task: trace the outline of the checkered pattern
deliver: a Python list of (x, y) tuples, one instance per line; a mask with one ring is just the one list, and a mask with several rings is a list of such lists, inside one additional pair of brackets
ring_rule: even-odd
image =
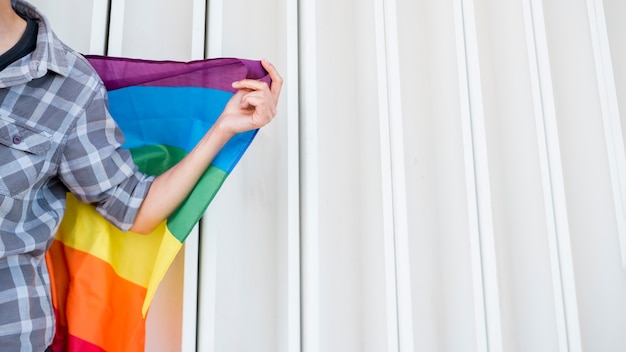
[(71, 191), (82, 201), (96, 205), (98, 211), (115, 225), (124, 230), (131, 226), (137, 211), (153, 179), (138, 172), (129, 153), (118, 148), (123, 142), (123, 136), (107, 110), (106, 92), (100, 80), (85, 59), (61, 43), (52, 32), (44, 18), (31, 5), (17, 0), (16, 10), (38, 21), (39, 27), (36, 50), (0, 72), (0, 351), (43, 351), (51, 344), (54, 328), (54, 317), (50, 298), (49, 281), (44, 259), (64, 212), (66, 191)]

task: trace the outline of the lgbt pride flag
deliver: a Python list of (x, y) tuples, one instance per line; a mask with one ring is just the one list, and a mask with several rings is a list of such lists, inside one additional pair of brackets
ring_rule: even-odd
[[(90, 206), (81, 203), (68, 194), (67, 211), (59, 231), (46, 258), (50, 273), (57, 327), (53, 351), (108, 352), (144, 351), (146, 314), (157, 287), (186, 238), (254, 138), (256, 130), (236, 135), (224, 146), (181, 207), (152, 233), (148, 235), (121, 232), (106, 221)], [(259, 61), (235, 59), (217, 59), (188, 62), (152, 61), (94, 56), (87, 57), (102, 78), (109, 92), (110, 112), (124, 133), (126, 142), (123, 148), (130, 149), (135, 162), (143, 172), (153, 175), (162, 173), (184, 157), (196, 144), (215, 121), (234, 92), (231, 83), (246, 78), (263, 80), (269, 84), (269, 78)]]

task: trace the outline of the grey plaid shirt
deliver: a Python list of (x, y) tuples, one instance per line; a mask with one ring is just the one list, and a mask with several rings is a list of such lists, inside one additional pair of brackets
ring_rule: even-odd
[(100, 79), (85, 59), (58, 40), (43, 17), (29, 4), (18, 0), (16, 7), (17, 11), (38, 21), (39, 29), (35, 51), (0, 71), (0, 351), (42, 351), (53, 341), (54, 319), (50, 296), (48, 276), (44, 256), (52, 241), (64, 213), (66, 192), (71, 191), (79, 200), (96, 205), (98, 212), (122, 230), (127, 230), (131, 225), (153, 179), (138, 172), (128, 152), (118, 148), (123, 142), (123, 136), (108, 112), (106, 92)]

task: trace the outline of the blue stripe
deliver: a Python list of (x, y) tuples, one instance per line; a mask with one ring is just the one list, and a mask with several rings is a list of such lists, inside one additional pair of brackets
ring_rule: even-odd
[[(126, 142), (123, 147), (128, 149), (146, 145), (163, 144), (178, 147), (189, 153), (218, 118), (233, 93), (208, 88), (192, 87), (177, 87), (133, 86), (109, 92), (110, 110), (111, 114), (119, 125), (124, 134)], [(213, 165), (225, 171), (230, 173), (253, 139), (257, 131), (255, 130), (236, 135), (231, 139), (213, 161)]]

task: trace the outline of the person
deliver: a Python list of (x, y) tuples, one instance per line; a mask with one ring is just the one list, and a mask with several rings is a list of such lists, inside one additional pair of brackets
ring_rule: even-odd
[(52, 342), (55, 324), (50, 295), (49, 279), (44, 258), (64, 213), (66, 192), (71, 191), (79, 200), (95, 205), (98, 212), (121, 230), (148, 233), (178, 207), (225, 143), (237, 133), (262, 127), (274, 118), (283, 80), (274, 66), (265, 60), (261, 61), (272, 80), (271, 86), (256, 80), (244, 80), (232, 83), (237, 90), (214, 125), (188, 155), (176, 165), (158, 177), (149, 177), (137, 171), (128, 152), (119, 148), (124, 138), (108, 112), (106, 91), (100, 79), (84, 57), (61, 42), (51, 29), (48, 21), (35, 7), (23, 0), (0, 0), (0, 351), (45, 351)]

